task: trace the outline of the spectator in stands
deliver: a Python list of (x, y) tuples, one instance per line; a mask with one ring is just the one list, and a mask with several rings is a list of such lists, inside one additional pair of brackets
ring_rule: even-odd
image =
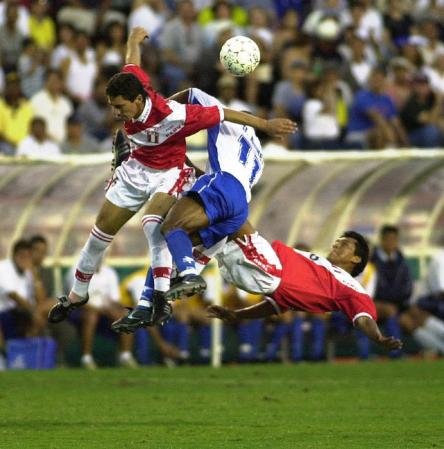
[(437, 19), (430, 16), (424, 19), (420, 25), (420, 29), (421, 35), (426, 39), (424, 43), (420, 48), (421, 53), (423, 57), (424, 63), (429, 66), (433, 64), (439, 54), (444, 52), (444, 45), (441, 41), (440, 35), (439, 22), (437, 22)]
[(17, 144), (26, 137), (29, 131), (29, 126), (34, 114), (33, 109), (29, 101), (24, 98), (21, 91), (20, 79), (16, 73), (9, 73), (6, 77), (6, 82), (5, 86), (4, 99), (0, 98), (0, 152), (11, 155), (15, 153), (15, 149)]
[(66, 91), (74, 103), (79, 104), (92, 97), (94, 81), (97, 74), (98, 70), (94, 49), (90, 47), (90, 39), (87, 33), (83, 31), (77, 31), (76, 33), (74, 50), (68, 54), (67, 58), (62, 63), (61, 70), (64, 75)]
[(406, 2), (399, 0), (388, 0), (387, 4), (387, 8), (383, 16), (383, 20), (386, 32), (388, 32), (391, 40), (396, 46), (400, 46), (408, 38), (413, 22), (411, 15), (406, 7)]
[(52, 52), (51, 57), (50, 66), (55, 69), (61, 69), (62, 63), (65, 60), (74, 52), (75, 48), (75, 37), (76, 35), (74, 27), (68, 23), (59, 22), (58, 25), (58, 41), (57, 45)]
[(412, 65), (416, 70), (421, 70), (424, 64), (424, 60), (420, 48), (424, 43), (424, 39), (418, 36), (410, 36), (405, 43), (401, 46), (401, 56), (407, 59)]
[(10, 4), (15, 5), (18, 9), (18, 13), (17, 26), (19, 30), (23, 37), (29, 36), (29, 12), (27, 7), (22, 4), (26, 2), (21, 2), (14, 0), (4, 0), (0, 2), (0, 26), (5, 24), (7, 21), (7, 11)]
[[(290, 118), (297, 123), (301, 121), (303, 105), (306, 99), (305, 94), (304, 85), (307, 75), (307, 64), (301, 60), (296, 60), (291, 63), (287, 77), (276, 84), (273, 93), (272, 101), (273, 105), (273, 111), (276, 116)], [(299, 136), (297, 132), (295, 135), (294, 133), (295, 139), (289, 144), (293, 147), (300, 147)]]
[(140, 26), (148, 30), (151, 36), (156, 37), (159, 33), (164, 25), (167, 14), (167, 9), (164, 0), (134, 0), (132, 6), (132, 10), (128, 18), (128, 31), (130, 31), (134, 28)]
[(390, 71), (389, 74), (385, 89), (385, 93), (390, 96), (394, 103), (397, 110), (400, 111), (404, 105), (411, 92), (411, 78), (413, 67), (409, 61), (402, 57), (395, 57), (390, 61), (389, 66)]
[(385, 225), (381, 228), (380, 235), (380, 244), (376, 247), (370, 260), (375, 266), (377, 279), (374, 297), (375, 304), (379, 321), (384, 322), (387, 332), (398, 337), (400, 336), (399, 314), (407, 308), (410, 297), (412, 293), (413, 280), (407, 263), (399, 247), (399, 228), (389, 225)]
[(75, 115), (71, 115), (67, 121), (67, 129), (66, 138), (60, 146), (63, 154), (73, 154), (96, 153), (101, 151), (101, 148), (97, 140), (89, 136), (84, 132), (82, 124), (79, 118)]
[(442, 112), (442, 98), (438, 96), (435, 92), (431, 90), (428, 78), (424, 73), (417, 73), (413, 79), (413, 89), (404, 106), (400, 112), (400, 117), (404, 127), (408, 130), (408, 135), (411, 146), (422, 148), (429, 148), (440, 147), (443, 142), (443, 135), (439, 126), (440, 124)]
[(383, 69), (379, 68), (375, 68), (371, 73), (368, 83), (368, 88), (357, 91), (350, 109), (350, 117), (346, 139), (347, 144), (359, 148), (366, 148), (381, 149), (387, 146), (408, 146), (408, 140), (404, 129), (399, 120), (397, 111), (393, 102), (389, 96), (383, 93), (385, 88), (385, 73)]
[(424, 67), (423, 70), (424, 74), (426, 74), (429, 80), (431, 87), (435, 92), (441, 96), (444, 96), (444, 51), (439, 53), (438, 53), (434, 62), (431, 66)]
[(30, 243), (25, 240), (20, 240), (14, 243), (12, 251), (12, 257), (7, 259), (0, 261), (0, 329), (3, 333), (4, 339), (17, 337), (34, 336), (38, 335), (46, 323), (40, 317), (36, 310), (36, 294), (40, 287), (38, 279), (34, 279), (32, 273), (32, 263), (30, 247)]
[(97, 61), (100, 66), (106, 66), (108, 65), (119, 66), (123, 65), (126, 49), (126, 42), (127, 38), (124, 24), (118, 21), (112, 21), (106, 25), (104, 33), (104, 38), (96, 45)]
[[(37, 306), (39, 314), (43, 322), (46, 322), (48, 313), (51, 307), (56, 303), (55, 296), (55, 289), (53, 271), (50, 267), (46, 267), (43, 265), (47, 256), (48, 250), (48, 244), (46, 238), (41, 235), (34, 235), (29, 240), (31, 252), (32, 266), (32, 273), (34, 280), (38, 283), (41, 290), (41, 298)], [(52, 337), (57, 341), (57, 358), (59, 364), (65, 365), (65, 353), (70, 344), (72, 344), (76, 337), (76, 333), (74, 328), (70, 322), (65, 321), (56, 325), (49, 324), (48, 327)]]
[(16, 153), (17, 156), (40, 157), (48, 157), (59, 156), (61, 153), (59, 146), (48, 138), (46, 128), (46, 123), (45, 119), (38, 117), (34, 117), (31, 122), (29, 135), (22, 140), (18, 145)]
[(237, 95), (238, 93), (239, 82), (236, 78), (228, 74), (226, 74), (219, 79), (217, 83), (218, 92), (217, 96), (220, 101), (228, 108), (241, 111), (246, 111), (251, 112), (252, 109), (250, 105), (239, 99)]
[(309, 83), (307, 90), (307, 98), (303, 106), (302, 115), (304, 142), (304, 148), (316, 150), (323, 149), (339, 149), (340, 128), (336, 114), (337, 98), (333, 85), (325, 83), (323, 80), (319, 79)]
[(17, 68), (18, 61), (22, 50), (23, 40), (25, 36), (19, 27), (18, 18), (19, 20), (19, 6), (17, 3), (7, 2), (5, 10), (5, 15), (6, 19), (4, 24), (0, 28), (0, 58), (6, 72), (15, 71)]
[(18, 62), (18, 71), (21, 81), (22, 92), (27, 99), (31, 98), (32, 96), (43, 88), (45, 80), (45, 75), (47, 67), (46, 60), (46, 55), (42, 49), (38, 47), (32, 39), (27, 38), (23, 42), (23, 50)]
[[(82, 346), (82, 350), (81, 365), (87, 369), (96, 369), (97, 367), (93, 357), (94, 338), (99, 320), (102, 316), (111, 322), (118, 319), (126, 313), (126, 310), (120, 303), (119, 281), (117, 273), (114, 269), (102, 263), (97, 270), (89, 286), (89, 300), (86, 306), (81, 310), (81, 322), (80, 327)], [(120, 346), (119, 350), (118, 361), (119, 365), (126, 367), (133, 368), (137, 367), (138, 365), (132, 354), (133, 340), (133, 335), (125, 334), (119, 334), (119, 340)], [(73, 273), (68, 273), (69, 283), (73, 278)]]
[(444, 250), (442, 250), (431, 259), (425, 279), (421, 283), (419, 296), (413, 306), (403, 313), (400, 318), (400, 322), (404, 331), (412, 335), (419, 344), (424, 348), (444, 355)]
[(95, 80), (93, 95), (90, 99), (81, 104), (77, 112), (77, 116), (84, 128), (87, 134), (100, 141), (102, 141), (110, 136), (111, 131), (114, 120), (112, 112), (107, 100), (106, 91), (107, 81), (102, 77), (100, 77)]
[(299, 27), (300, 18), (296, 10), (290, 8), (281, 19), (279, 24), (276, 30), (274, 30), (273, 47), (273, 54), (276, 55), (280, 54), (283, 48), (289, 45), (294, 45), (298, 40), (300, 36)]
[(48, 51), (54, 47), (56, 40), (56, 30), (54, 21), (49, 14), (49, 2), (46, 0), (31, 0), (31, 14), (29, 20), (30, 37), (34, 40), (38, 47)]
[(177, 16), (166, 23), (159, 37), (160, 46), (162, 50), (162, 56), (164, 61), (163, 74), (166, 84), (166, 92), (170, 94), (180, 89), (181, 85), (188, 79), (192, 79), (194, 75), (194, 68), (201, 55), (203, 44), (203, 36), (201, 28), (196, 22), (196, 14), (192, 0), (181, 0), (177, 5)]
[(62, 75), (59, 70), (53, 69), (49, 69), (46, 75), (46, 79), (44, 88), (35, 94), (30, 100), (33, 108), (36, 112), (38, 116), (45, 119), (47, 126), (48, 137), (60, 144), (65, 139), (66, 133), (66, 122), (68, 117), (72, 114), (73, 110), (72, 104), (69, 98), (63, 94), (64, 87)]

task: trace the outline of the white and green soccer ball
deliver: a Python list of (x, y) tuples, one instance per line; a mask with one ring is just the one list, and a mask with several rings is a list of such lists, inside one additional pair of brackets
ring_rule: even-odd
[(243, 36), (236, 36), (227, 40), (222, 47), (220, 53), (220, 60), (225, 69), (235, 76), (244, 76), (254, 71), (260, 61), (260, 51), (256, 43), (250, 38)]

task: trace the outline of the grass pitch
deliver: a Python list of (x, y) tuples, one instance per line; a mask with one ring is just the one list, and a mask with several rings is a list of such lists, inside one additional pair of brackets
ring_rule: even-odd
[(90, 372), (79, 370), (59, 370), (43, 372), (0, 372), (0, 448), (89, 449), (136, 449), (140, 448), (161, 449), (271, 448), (276, 449), (317, 448), (373, 448), (444, 448), (444, 361), (400, 361), (388, 363), (277, 365), (229, 366), (219, 369), (186, 367), (171, 370), (164, 368), (145, 368), (136, 370), (106, 369)]

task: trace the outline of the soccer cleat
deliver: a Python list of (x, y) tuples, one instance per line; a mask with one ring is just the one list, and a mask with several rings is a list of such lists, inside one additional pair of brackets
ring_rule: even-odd
[(177, 281), (173, 284), (169, 291), (165, 295), (165, 299), (169, 301), (177, 300), (184, 296), (192, 296), (199, 293), (203, 292), (207, 286), (205, 281), (202, 276), (194, 274), (189, 274), (182, 277)]
[(111, 164), (112, 173), (128, 158), (131, 152), (130, 146), (127, 140), (123, 131), (120, 129), (115, 132), (112, 146), (112, 150), (113, 158)]
[(155, 290), (153, 294), (153, 312), (150, 325), (152, 326), (165, 324), (172, 316), (172, 308), (171, 304), (166, 301), (165, 297), (165, 293)]
[(153, 312), (153, 308), (151, 306), (150, 308), (140, 307), (129, 311), (128, 315), (119, 319), (112, 323), (111, 327), (114, 332), (121, 333), (132, 333), (139, 328), (149, 326), (151, 325), (151, 320)]
[(71, 302), (67, 296), (64, 295), (57, 298), (59, 302), (52, 307), (48, 314), (48, 323), (57, 323), (65, 320), (72, 311), (86, 304), (89, 299), (88, 295), (81, 301), (75, 303)]

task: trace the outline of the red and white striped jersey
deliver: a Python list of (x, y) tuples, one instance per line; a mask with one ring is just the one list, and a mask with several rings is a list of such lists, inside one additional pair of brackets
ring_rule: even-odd
[(144, 165), (157, 169), (168, 169), (174, 167), (182, 167), (185, 161), (186, 143), (185, 138), (203, 129), (210, 128), (224, 120), (223, 109), (219, 106), (184, 105), (164, 98), (152, 88), (149, 76), (138, 66), (133, 64), (123, 66), (122, 72), (134, 74), (142, 84), (148, 96), (146, 100), (144, 109), (139, 117), (123, 123), (131, 146), (131, 156)]
[(327, 259), (308, 252), (299, 251), (289, 247), (279, 241), (274, 241), (272, 246), (282, 265), (282, 276), (278, 289), (270, 296), (282, 311), (290, 309), (315, 313), (322, 313), (334, 311), (343, 311), (352, 322), (360, 316), (368, 316), (376, 321), (376, 310), (373, 301), (360, 284), (346, 271), (331, 264)]

